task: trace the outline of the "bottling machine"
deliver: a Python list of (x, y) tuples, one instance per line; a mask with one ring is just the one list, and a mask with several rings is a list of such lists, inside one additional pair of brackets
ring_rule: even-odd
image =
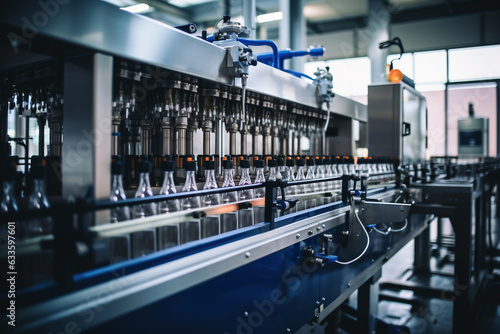
[[(412, 205), (430, 199), (410, 183), (426, 180), (424, 162), (413, 157), (410, 166), (400, 165), (401, 156), (392, 153), (366, 159), (349, 157), (359, 143), (353, 142), (352, 133), (338, 128), (356, 121), (365, 129), (368, 118), (366, 106), (332, 93), (332, 73), (320, 68), (311, 82), (281, 70), (280, 54), (272, 42), (245, 39), (246, 28), (226, 17), (213, 36), (197, 37), (183, 31), (118, 9), (102, 1), (56, 1), (0, 4), (1, 55), (0, 136), (2, 155), (2, 247), (14, 246), (15, 253), (2, 253), (14, 280), (15, 294), (1, 300), (14, 307), (2, 328), (16, 332), (108, 332), (113, 331), (187, 333), (307, 333), (322, 321), (336, 322), (331, 317), (354, 291), (358, 290), (357, 332), (372, 332), (376, 327), (377, 282), (384, 262), (410, 241), (426, 230), (433, 213), (423, 210), (409, 215)], [(253, 45), (267, 45), (273, 49), (270, 65), (256, 61), (260, 58), (251, 50)], [(303, 147), (304, 138), (311, 144)]]

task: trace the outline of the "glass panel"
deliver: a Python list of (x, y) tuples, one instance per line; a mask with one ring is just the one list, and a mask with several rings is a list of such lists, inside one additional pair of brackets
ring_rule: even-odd
[(473, 104), (476, 118), (483, 117), (489, 119), (489, 156), (496, 156), (497, 117), (496, 112), (497, 107), (496, 84), (492, 83), (484, 83), (480, 84), (472, 84), (450, 85), (448, 92), (448, 155), (458, 155), (458, 120), (468, 118), (469, 103)]
[(457, 81), (480, 80), (496, 78), (500, 78), (500, 67), (498, 64), (498, 59), (500, 59), (500, 46), (492, 46), (469, 48), (457, 49), (449, 51), (449, 78), (450, 82)]
[(424, 100), (406, 89), (403, 89), (403, 155), (405, 163), (422, 162), (426, 157), (425, 143), (426, 125), (426, 118), (420, 116), (424, 113), (425, 114), (426, 105)]
[(426, 99), (426, 103), (428, 108), (428, 143), (427, 156), (445, 156), (445, 99), (444, 84), (443, 87), (433, 87), (437, 89), (431, 90), (429, 86), (422, 90), (418, 85), (417, 88)]
[(446, 50), (438, 50), (440, 51), (424, 52), (414, 53), (415, 69), (415, 83), (445, 83), (447, 79), (446, 74)]

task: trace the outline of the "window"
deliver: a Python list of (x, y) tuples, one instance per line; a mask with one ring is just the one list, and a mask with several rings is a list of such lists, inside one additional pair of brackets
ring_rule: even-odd
[(450, 82), (478, 80), (500, 78), (500, 64), (498, 60), (500, 59), (500, 45), (492, 46), (468, 48), (449, 50), (449, 78)]

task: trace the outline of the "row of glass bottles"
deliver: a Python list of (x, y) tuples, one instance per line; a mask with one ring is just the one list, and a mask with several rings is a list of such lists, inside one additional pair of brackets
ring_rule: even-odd
[[(17, 277), (16, 286), (22, 288), (36, 284), (46, 282), (52, 279), (53, 267), (52, 254), (52, 250), (41, 250), (37, 252), (29, 254), (18, 254), (15, 266), (16, 270), (23, 273)], [(47, 197), (45, 184), (46, 172), (45, 159), (38, 156), (31, 156), (31, 167), (29, 173), (29, 178), (26, 179), (30, 189), (26, 199), (26, 209), (31, 210), (40, 210), (49, 209), (50, 205)], [(2, 188), (0, 194), (0, 212), (4, 214), (13, 213), (17, 213), (19, 209), (15, 191), (15, 184), (17, 173), (17, 163), (15, 157), (5, 156), (0, 160), (0, 180)], [(0, 240), (0, 244), (7, 243), (7, 235), (11, 235), (8, 231), (15, 231), (15, 238), (18, 240), (47, 236), (53, 232), (53, 222), (50, 216), (42, 217), (20, 221), (5, 222), (1, 224), (2, 231), (1, 232), (3, 237)], [(9, 230), (9, 227), (14, 223), (15, 229)]]
[[(111, 244), (119, 242), (118, 246), (110, 249), (123, 249), (124, 244), (131, 243), (131, 252), (112, 251), (113, 256), (118, 262), (129, 256), (134, 258), (177, 245), (204, 238), (247, 226), (264, 221), (264, 207), (255, 207), (202, 218), (149, 230), (133, 233), (130, 240), (125, 237), (120, 241), (113, 241)], [(275, 180), (279, 178), (289, 181), (310, 180), (340, 176), (344, 173), (351, 173), (353, 164), (332, 164), (329, 158), (322, 159), (318, 157), (314, 159), (296, 159), (296, 165), (291, 158), (274, 160), (268, 160), (268, 180)], [(181, 200), (173, 200), (137, 205), (132, 212), (135, 219), (182, 210), (187, 210), (264, 197), (266, 189), (262, 188), (244, 190), (237, 193), (232, 191), (223, 193), (189, 197)], [(335, 190), (340, 191), (342, 181), (331, 181), (286, 187), (287, 196), (315, 192)], [(153, 195), (149, 180), (150, 164), (144, 156), (139, 164), (140, 180), (135, 198), (148, 197)], [(122, 167), (119, 157), (115, 157), (112, 168), (113, 178), (112, 200), (117, 201), (125, 198), (122, 181)], [(163, 159), (164, 179), (160, 194), (171, 194), (176, 192), (174, 181), (175, 162)], [(195, 177), (196, 173), (196, 162), (189, 158), (186, 164), (186, 179), (181, 192), (192, 192), (198, 190)], [(205, 183), (203, 189), (214, 189), (218, 187), (215, 175), (215, 162), (208, 159), (205, 163)], [(297, 207), (289, 210), (284, 214), (310, 208), (331, 202), (339, 198), (326, 197), (322, 199), (309, 199), (298, 202)], [(223, 160), (223, 188), (235, 186), (234, 175), (234, 164), (232, 160)], [(240, 161), (240, 185), (252, 184), (250, 173), (250, 161), (245, 159)], [(123, 221), (132, 218), (127, 206), (112, 210), (112, 222)], [(264, 160), (256, 160), (254, 163), (255, 183), (265, 182)]]

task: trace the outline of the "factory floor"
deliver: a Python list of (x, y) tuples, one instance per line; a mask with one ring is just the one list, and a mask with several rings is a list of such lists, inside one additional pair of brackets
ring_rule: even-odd
[[(441, 298), (434, 298), (426, 297), (409, 290), (392, 291), (380, 289), (380, 300), (378, 306), (378, 318), (388, 324), (406, 326), (410, 333), (440, 334), (452, 332), (452, 317), (453, 305), (452, 301)], [(409, 243), (384, 265), (382, 269), (382, 276), (379, 282), (398, 280), (409, 281), (427, 286), (453, 290), (453, 263), (449, 261), (443, 261), (443, 256), (447, 254), (446, 250), (437, 251), (434, 244), (434, 250), (430, 265), (432, 272), (440, 272), (440, 275), (413, 275), (411, 270), (414, 258), (414, 245), (413, 241)], [(496, 206), (492, 200), (492, 240), (496, 250), (491, 271), (485, 291), (478, 304), (480, 308), (478, 320), (474, 328), (478, 329), (474, 333), (500, 333), (500, 217), (496, 216)], [(338, 334), (349, 333), (339, 328), (324, 324), (313, 333)], [(383, 294), (394, 295), (412, 300), (413, 306), (409, 304), (384, 300)], [(443, 235), (453, 234), (449, 221), (445, 219), (443, 223)], [(430, 224), (431, 242), (436, 240), (436, 221)], [(348, 305), (357, 308), (357, 294), (355, 293), (348, 299)], [(389, 330), (381, 333), (396, 333)], [(448, 252), (451, 256), (453, 260), (453, 252)]]

